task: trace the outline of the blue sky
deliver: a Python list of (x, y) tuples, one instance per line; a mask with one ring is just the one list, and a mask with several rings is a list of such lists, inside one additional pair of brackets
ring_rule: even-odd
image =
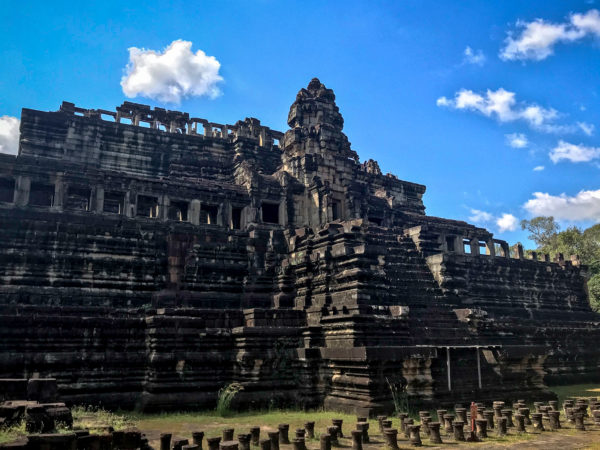
[[(339, 1), (91, 2), (30, 2), (4, 0), (0, 22), (6, 38), (0, 44), (0, 149), (11, 152), (10, 135), (23, 107), (55, 111), (64, 99), (86, 108), (112, 109), (127, 100), (180, 110), (220, 123), (233, 123), (248, 116), (258, 117), (266, 126), (285, 131), (288, 110), (298, 90), (316, 76), (335, 92), (345, 123), (345, 131), (362, 160), (376, 158), (384, 172), (391, 172), (403, 179), (428, 185), (424, 200), (430, 215), (466, 220), (488, 228), (501, 239), (526, 242), (526, 233), (514, 226), (518, 220), (538, 214), (557, 215), (563, 225), (587, 226), (600, 220), (600, 110), (598, 103), (600, 16), (593, 1), (363, 1)], [(136, 59), (131, 61), (129, 48), (137, 48)], [(160, 59), (166, 50), (174, 57)]]

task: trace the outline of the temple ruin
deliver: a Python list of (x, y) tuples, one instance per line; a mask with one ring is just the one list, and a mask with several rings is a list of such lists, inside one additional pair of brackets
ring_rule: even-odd
[(370, 415), (393, 408), (389, 385), (405, 386), (411, 401), (438, 405), (458, 399), (513, 399), (551, 396), (545, 385), (599, 380), (600, 316), (590, 310), (583, 267), (577, 257), (538, 255), (526, 258), (521, 247), (511, 247), (488, 231), (464, 222), (425, 215), (424, 186), (383, 173), (374, 160), (361, 163), (345, 134), (333, 91), (314, 78), (291, 105), (286, 133), (269, 129), (252, 117), (228, 126), (178, 112), (127, 102), (114, 111), (83, 109), (65, 101), (56, 113), (22, 109), (19, 155), (0, 154), (0, 378), (56, 378), (62, 400), (148, 410), (213, 408), (220, 388), (235, 381), (245, 386), (236, 399), (242, 406), (318, 406)]

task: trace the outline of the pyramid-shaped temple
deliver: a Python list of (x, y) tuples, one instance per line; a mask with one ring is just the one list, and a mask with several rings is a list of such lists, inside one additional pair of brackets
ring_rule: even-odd
[(314, 78), (291, 105), (286, 133), (271, 130), (252, 117), (227, 126), (183, 113), (127, 102), (114, 111), (83, 109), (65, 101), (56, 113), (23, 109), (18, 156), (0, 154), (0, 378), (55, 377), (63, 400), (150, 410), (213, 407), (219, 389), (235, 381), (245, 386), (236, 399), (240, 405), (320, 407), (371, 414), (392, 409), (392, 387), (417, 404), (445, 404), (460, 399), (489, 400), (549, 396), (548, 384), (598, 380), (600, 357), (600, 317), (589, 308), (584, 268), (576, 257), (535, 255), (525, 258), (522, 248), (494, 238), (488, 230), (459, 221), (425, 215), (424, 186), (382, 173), (376, 161), (361, 162), (345, 134), (333, 91)]

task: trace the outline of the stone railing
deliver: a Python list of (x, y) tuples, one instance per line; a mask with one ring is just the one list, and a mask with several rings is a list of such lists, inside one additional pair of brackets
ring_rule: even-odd
[(260, 120), (253, 118), (247, 118), (243, 121), (239, 121), (234, 125), (222, 124), (211, 122), (205, 119), (190, 117), (189, 113), (167, 110), (159, 107), (151, 108), (150, 106), (126, 101), (114, 111), (110, 111), (102, 109), (86, 109), (78, 107), (69, 102), (63, 102), (59, 111), (68, 114), (123, 124), (128, 124), (166, 132), (196, 136), (223, 139), (231, 141), (239, 137), (258, 140), (261, 147), (279, 146), (279, 142), (283, 137), (283, 133), (261, 125)]
[(562, 253), (555, 254), (553, 258), (548, 254), (539, 254), (535, 251), (525, 252), (521, 243), (510, 246), (505, 240), (494, 239), (490, 233), (486, 233), (479, 235), (471, 229), (446, 231), (436, 230), (429, 227), (418, 226), (405, 230), (405, 234), (411, 237), (419, 249), (428, 256), (447, 253), (458, 254), (468, 256), (483, 256), (535, 261), (549, 263), (555, 263), (565, 266), (581, 266), (579, 255), (571, 255), (567, 260)]

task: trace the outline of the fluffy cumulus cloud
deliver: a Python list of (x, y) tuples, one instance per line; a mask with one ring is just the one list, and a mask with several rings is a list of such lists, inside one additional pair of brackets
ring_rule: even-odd
[(505, 135), (508, 145), (514, 148), (524, 148), (528, 146), (528, 140), (525, 134), (521, 133), (511, 133), (513, 134), (509, 134)]
[(541, 19), (537, 19), (531, 22), (518, 21), (517, 26), (518, 32), (509, 32), (504, 48), (500, 52), (500, 58), (504, 60), (542, 60), (553, 54), (555, 46), (560, 43), (570, 43), (578, 41), (590, 36), (595, 37), (600, 37), (600, 11), (593, 9), (583, 14), (571, 14), (564, 23), (551, 23)]
[(486, 58), (481, 50), (474, 50), (468, 45), (463, 52), (464, 59), (463, 57), (463, 62), (465, 63), (482, 66), (485, 62)]
[(532, 199), (528, 200), (523, 206), (528, 212), (534, 216), (554, 216), (557, 220), (576, 221), (589, 221), (600, 222), (600, 189), (598, 190), (583, 190), (573, 196), (569, 196), (564, 193), (557, 195), (552, 195), (548, 193), (535, 192)]
[(0, 153), (6, 153), (16, 155), (18, 151), (19, 131), (19, 126), (20, 122), (18, 118), (9, 116), (0, 116)]
[(496, 219), (496, 224), (500, 232), (511, 231), (516, 230), (519, 222), (517, 218), (511, 214), (505, 213)]
[(441, 107), (448, 107), (454, 109), (478, 112), (487, 117), (494, 118), (502, 122), (510, 122), (519, 120), (524, 121), (532, 127), (541, 131), (550, 132), (558, 131), (561, 126), (552, 123), (558, 116), (558, 112), (552, 108), (545, 108), (535, 104), (518, 103), (516, 99), (516, 94), (501, 88), (494, 91), (489, 89), (483, 94), (477, 93), (471, 90), (466, 89), (462, 89), (455, 93), (454, 98), (441, 97), (437, 99), (437, 105)]
[(176, 40), (161, 52), (160, 51), (141, 49), (134, 47), (129, 48), (129, 60), (121, 84), (124, 94), (128, 97), (142, 96), (168, 103), (179, 104), (182, 98), (194, 96), (206, 96), (213, 99), (222, 93), (217, 85), (224, 79), (219, 74), (220, 64), (215, 57), (206, 55), (202, 50), (191, 52), (192, 43), (188, 41)]
[(476, 223), (482, 223), (491, 221), (493, 218), (492, 214), (491, 214), (487, 212), (475, 209), (471, 209), (471, 216), (469, 216), (469, 221)]
[(534, 166), (533, 171), (543, 171), (545, 168), (545, 166), (541, 165), (535, 167)]
[(600, 148), (586, 146), (582, 144), (574, 144), (561, 140), (560, 140), (556, 147), (551, 150), (549, 154), (550, 159), (555, 163), (564, 160), (575, 162), (588, 162), (598, 158), (600, 158)]
[(475, 209), (470, 209), (471, 215), (468, 220), (476, 224), (485, 225), (495, 224), (498, 228), (499, 232), (512, 231), (516, 230), (518, 223), (518, 219), (513, 215), (508, 213), (504, 213), (499, 216), (495, 216), (488, 212)]

